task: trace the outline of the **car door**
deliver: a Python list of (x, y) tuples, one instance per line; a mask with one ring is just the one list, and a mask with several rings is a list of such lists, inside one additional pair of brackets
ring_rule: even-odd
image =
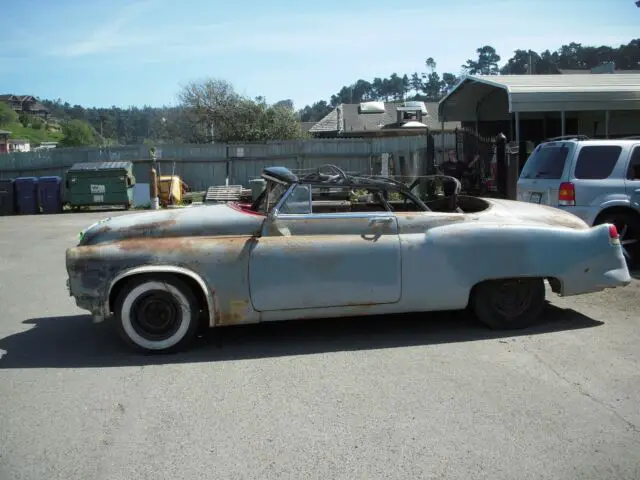
[(637, 210), (640, 210), (640, 144), (634, 146), (631, 152), (629, 163), (627, 169), (625, 184), (626, 192), (630, 200), (631, 206)]
[(265, 311), (335, 307), (392, 303), (400, 300), (402, 288), (401, 279), (401, 252), (397, 218), (389, 211), (353, 213), (312, 213), (310, 186), (298, 185), (265, 222), (261, 235), (251, 252), (249, 267), (249, 279), (252, 305), (258, 311)]

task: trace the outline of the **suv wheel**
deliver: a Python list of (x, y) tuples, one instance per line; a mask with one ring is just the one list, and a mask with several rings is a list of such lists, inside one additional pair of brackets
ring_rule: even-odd
[(619, 235), (625, 258), (630, 269), (631, 268), (640, 266), (640, 221), (637, 215), (631, 213), (618, 212), (605, 215), (597, 220), (596, 224), (609, 223), (615, 225)]

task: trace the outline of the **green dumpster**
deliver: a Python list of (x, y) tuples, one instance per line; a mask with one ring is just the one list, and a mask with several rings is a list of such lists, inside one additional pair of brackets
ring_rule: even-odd
[(115, 162), (98, 162), (78, 163), (74, 165), (67, 171), (65, 184), (67, 191), (67, 201), (71, 207), (96, 206), (123, 206), (127, 209), (131, 207), (133, 200), (133, 188), (135, 184), (135, 178), (133, 174), (133, 166), (132, 162), (113, 161)]

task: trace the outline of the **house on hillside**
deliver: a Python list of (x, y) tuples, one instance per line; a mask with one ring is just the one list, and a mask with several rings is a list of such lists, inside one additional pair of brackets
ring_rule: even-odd
[(0, 154), (5, 154), (9, 152), (9, 138), (12, 132), (4, 130), (0, 130)]
[(34, 148), (33, 151), (39, 151), (44, 150), (55, 149), (57, 146), (57, 142), (41, 142), (40, 145)]
[(47, 119), (49, 112), (35, 97), (28, 95), (24, 95), (4, 94), (0, 96), (0, 101), (8, 104), (16, 113), (21, 114), (23, 113)]
[(9, 152), (27, 152), (31, 151), (31, 145), (29, 140), (23, 139), (8, 139), (9, 147)]
[(427, 129), (433, 135), (435, 150), (435, 164), (441, 164), (447, 151), (456, 149), (456, 129), (461, 128), (461, 123), (456, 121), (441, 123), (438, 116), (438, 102), (411, 101), (403, 102), (379, 102), (375, 101), (356, 104), (340, 104), (312, 127), (309, 131), (315, 138), (361, 138), (424, 135)]

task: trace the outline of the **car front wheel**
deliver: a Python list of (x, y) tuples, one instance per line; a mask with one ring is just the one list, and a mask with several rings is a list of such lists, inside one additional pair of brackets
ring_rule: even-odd
[(193, 293), (185, 283), (174, 277), (150, 277), (134, 278), (120, 292), (115, 303), (115, 316), (119, 334), (128, 344), (138, 350), (150, 353), (165, 353), (178, 350), (184, 347), (194, 338), (198, 326), (199, 310), (197, 300)]
[(496, 329), (514, 329), (525, 328), (535, 323), (538, 319), (545, 305), (545, 287), (543, 278), (518, 278), (514, 279), (494, 280), (484, 282), (476, 286), (472, 300), (473, 309), (479, 320), (491, 328)]

